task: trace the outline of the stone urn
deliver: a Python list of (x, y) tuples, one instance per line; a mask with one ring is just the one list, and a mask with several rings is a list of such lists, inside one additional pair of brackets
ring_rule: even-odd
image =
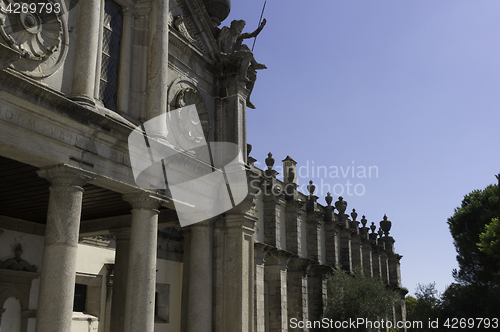
[(227, 18), (230, 12), (231, 6), (231, 0), (202, 0), (210, 17), (212, 21), (215, 26), (219, 26), (223, 20)]
[(380, 221), (380, 227), (384, 233), (385, 236), (388, 236), (392, 225), (391, 220), (390, 222), (385, 214), (383, 220), (384, 221)]

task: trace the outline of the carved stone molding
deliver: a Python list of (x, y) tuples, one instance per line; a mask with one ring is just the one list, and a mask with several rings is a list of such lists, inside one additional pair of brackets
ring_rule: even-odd
[(7, 260), (2, 263), (1, 261), (0, 264), (0, 269), (5, 269), (17, 271), (36, 272), (38, 268), (34, 265), (29, 264), (28, 262), (20, 258), (23, 252), (23, 250), (21, 244), (18, 244), (14, 251), (15, 255), (15, 257)]
[(13, 11), (7, 12), (7, 6), (11, 5), (11, 8), (15, 8), (14, 4), (20, 2), (11, 0), (0, 0), (0, 34), (2, 42), (7, 45), (20, 54), (21, 58), (10, 65), (15, 69), (31, 77), (46, 77), (54, 73), (61, 65), (66, 56), (68, 50), (69, 38), (68, 31), (63, 14), (67, 11), (63, 2), (56, 2), (52, 0), (44, 1), (53, 5), (50, 13), (46, 10), (41, 13), (20, 10), (19, 13)]
[(196, 41), (190, 34), (186, 26), (184, 18), (180, 15), (175, 17), (174, 21), (173, 21), (176, 28), (186, 40), (192, 44), (194, 44), (197, 42)]

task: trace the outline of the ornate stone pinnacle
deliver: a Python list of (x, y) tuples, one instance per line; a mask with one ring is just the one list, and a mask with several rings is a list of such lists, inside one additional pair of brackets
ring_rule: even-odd
[(378, 233), (377, 231), (379, 237), (381, 238), (383, 234), (383, 230), (380, 228), (379, 227)]
[(367, 220), (366, 218), (365, 215), (363, 215), (361, 221), (361, 222), (364, 228), (365, 226), (366, 228)]
[(328, 206), (331, 206), (332, 200), (333, 202), (333, 197), (332, 197), (330, 192), (328, 192), (326, 198), (325, 196), (325, 201), (326, 201)]
[(343, 198), (344, 197), (340, 196), (335, 204), (335, 206), (341, 216), (343, 216), (347, 207), (347, 202), (343, 200)]
[(314, 187), (313, 182), (311, 179), (309, 182), (309, 186), (308, 184), (307, 188), (311, 196), (313, 195), (315, 190), (315, 185)]
[(380, 221), (380, 229), (382, 229), (378, 232), (380, 233), (380, 231), (384, 231), (383, 232), (386, 237), (390, 235), (389, 234), (392, 224), (391, 221), (389, 221), (386, 215), (385, 213), (382, 221)]
[(372, 232), (372, 234), (375, 233), (376, 227), (376, 226), (373, 221), (370, 226), (370, 228)]
[(358, 215), (356, 212), (357, 211), (353, 208), (352, 212), (351, 213), (352, 221), (353, 221), (355, 222)]
[(275, 159), (273, 157), (271, 152), (268, 153), (268, 158), (265, 159), (265, 162), (269, 170), (271, 170), (273, 168), (275, 161)]

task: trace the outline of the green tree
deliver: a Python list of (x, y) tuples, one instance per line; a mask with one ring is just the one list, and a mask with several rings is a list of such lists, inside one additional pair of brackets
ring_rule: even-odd
[[(328, 302), (325, 310), (324, 317), (336, 321), (347, 321), (362, 318), (373, 321), (392, 319), (394, 305), (403, 303), (399, 294), (394, 290), (385, 286), (380, 280), (365, 276), (363, 273), (357, 273), (350, 275), (343, 271), (339, 270), (334, 270), (328, 278)], [(344, 331), (375, 331), (378, 329), (367, 329), (364, 327), (357, 329), (341, 329)]]
[(479, 250), (488, 256), (492, 261), (496, 262), (497, 272), (500, 270), (500, 222), (499, 218), (494, 218), (491, 223), (490, 223), (485, 226), (485, 231), (480, 234)]
[(494, 218), (499, 216), (500, 205), (497, 185), (491, 185), (483, 190), (476, 190), (465, 196), (460, 207), (455, 209), (454, 215), (447, 220), (457, 253), (457, 258), (459, 269), (452, 272), (456, 282), (466, 285), (474, 284), (479, 285), (488, 285), (494, 278), (497, 272), (497, 265), (485, 251), (480, 250), (478, 243), (480, 243), (480, 235), (486, 231), (486, 225), (490, 224)]
[(431, 283), (426, 285), (418, 284), (416, 290), (415, 297), (407, 296), (405, 300), (406, 304), (407, 321), (415, 322), (419, 321), (423, 323), (422, 328), (408, 329), (408, 332), (415, 331), (435, 331), (435, 329), (430, 329), (428, 326), (429, 319), (433, 321), (441, 316), (440, 300), (439, 297), (438, 292), (435, 287), (435, 283)]

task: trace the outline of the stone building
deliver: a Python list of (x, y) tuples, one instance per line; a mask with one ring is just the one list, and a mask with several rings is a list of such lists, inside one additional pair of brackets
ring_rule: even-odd
[[(242, 24), (220, 29), (220, 23), (229, 15), (230, 0), (50, 0), (51, 7), (16, 12), (11, 0), (0, 2), (0, 332), (96, 331), (100, 332), (241, 331), (288, 331), (288, 319), (313, 320), (320, 319), (325, 298), (325, 276), (330, 266), (350, 270), (361, 265), (363, 272), (403, 291), (399, 269), (400, 256), (394, 253), (389, 221), (381, 222), (382, 231), (369, 233), (363, 217), (359, 228), (356, 213), (345, 214), (347, 203), (327, 197), (328, 206), (319, 205), (311, 183), (309, 196), (297, 192), (296, 163), (290, 158), (283, 160), (285, 181), (278, 180), (271, 154), (266, 160), (267, 170), (255, 167), (246, 142), (246, 107), (254, 107), (249, 98), (258, 70), (265, 68), (231, 36), (240, 37)], [(179, 227), (179, 204), (168, 191), (139, 187), (134, 179), (127, 138), (142, 124), (187, 105), (195, 105), (206, 142), (230, 142), (240, 148), (249, 194), (236, 206), (222, 214), (188, 227)], [(191, 174), (194, 162), (181, 169), (168, 170)], [(168, 130), (158, 121), (158, 136)], [(395, 311), (399, 318), (404, 317), (404, 307)], [(186, 126), (181, 134), (192, 138)]]

